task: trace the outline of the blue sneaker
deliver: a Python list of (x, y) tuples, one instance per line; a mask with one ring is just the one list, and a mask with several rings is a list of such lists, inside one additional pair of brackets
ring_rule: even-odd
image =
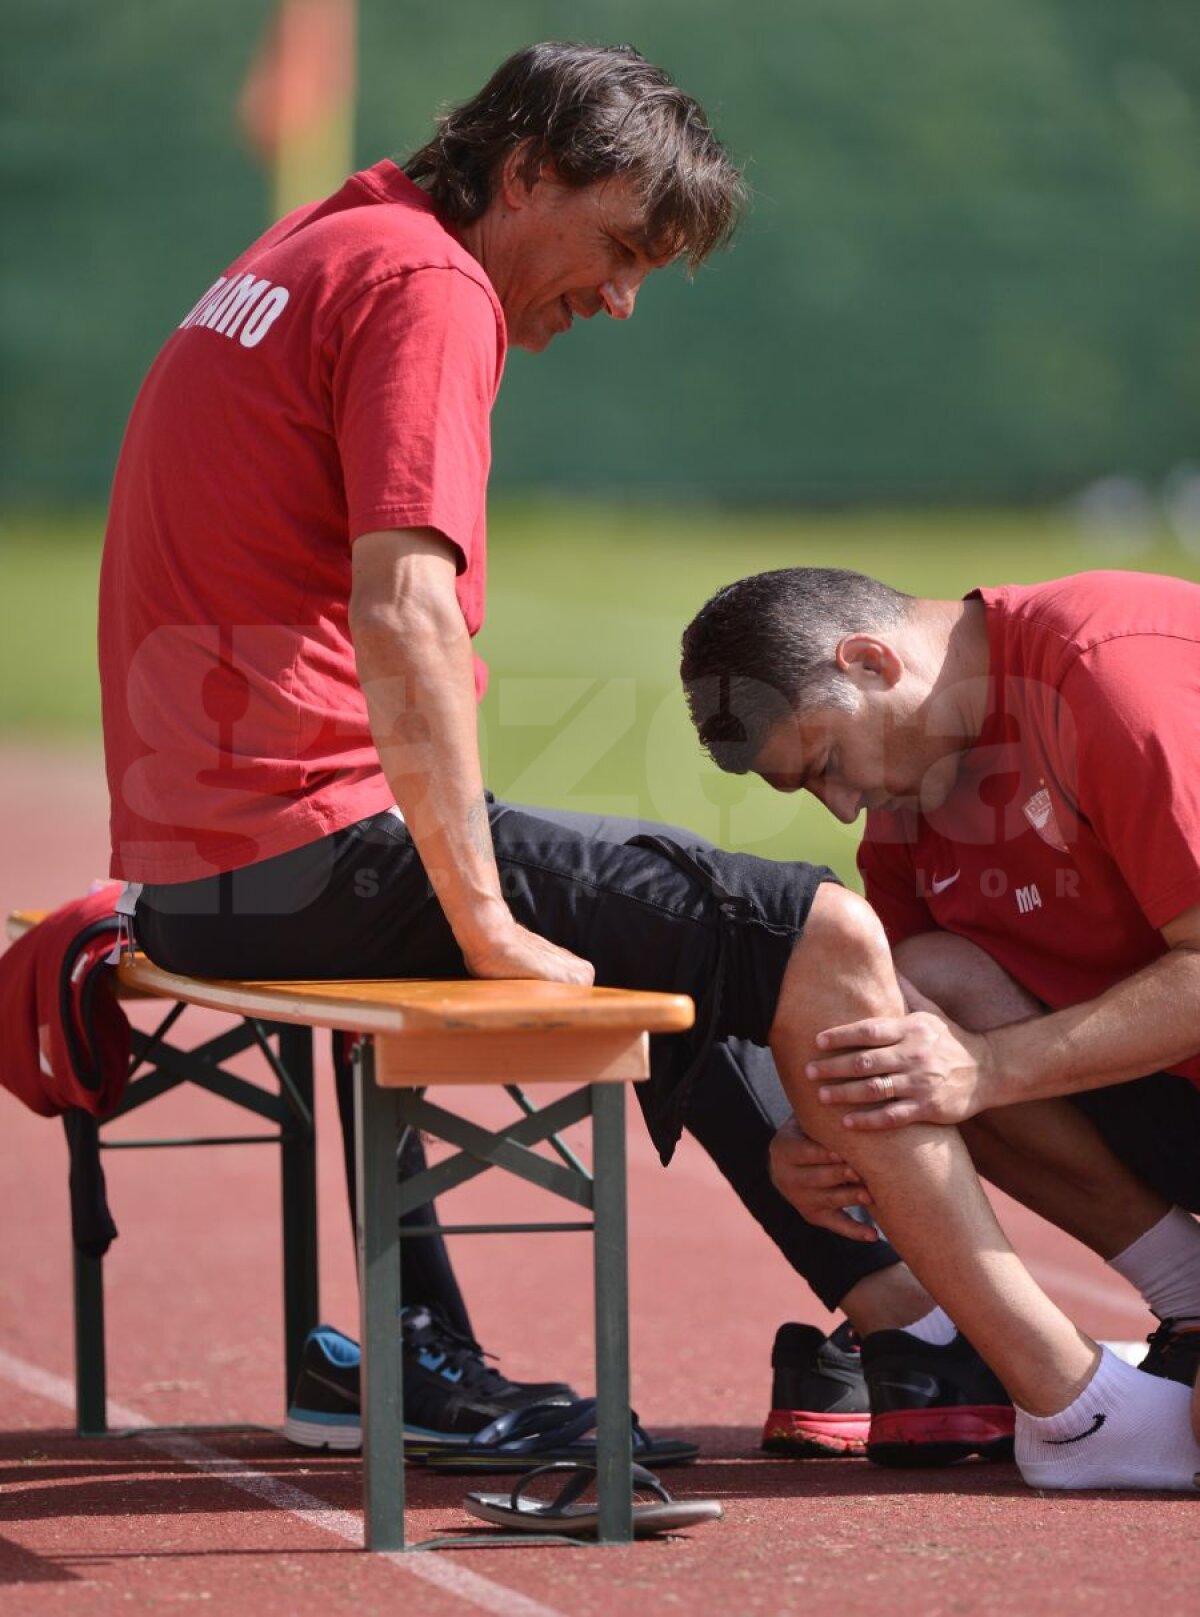
[(351, 1450), (361, 1447), (360, 1384), (361, 1351), (357, 1343), (329, 1325), (318, 1325), (305, 1339), (299, 1376), (285, 1420), (284, 1435), (291, 1442), (305, 1447)]
[[(436, 1310), (416, 1305), (401, 1310), (405, 1444), (426, 1451), (468, 1443), (472, 1436), (505, 1412), (535, 1404), (573, 1402), (578, 1395), (564, 1383), (525, 1384), (511, 1381), (485, 1362), (483, 1350), (472, 1339), (454, 1330)], [(361, 1353), (358, 1343), (327, 1324), (311, 1330), (304, 1344), (300, 1374), (284, 1424), (284, 1437), (298, 1446), (336, 1450), (357, 1450), (362, 1444), (360, 1389)]]

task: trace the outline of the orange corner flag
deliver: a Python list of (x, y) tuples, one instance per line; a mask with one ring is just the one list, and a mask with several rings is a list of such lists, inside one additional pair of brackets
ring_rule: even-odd
[(240, 123), (254, 148), (272, 171), (276, 217), (335, 189), (354, 166), (354, 119), (357, 73), (356, 0), (280, 0), (244, 83), (239, 100)]

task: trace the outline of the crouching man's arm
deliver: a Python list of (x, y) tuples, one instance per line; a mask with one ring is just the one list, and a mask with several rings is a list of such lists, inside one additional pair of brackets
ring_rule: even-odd
[(981, 1033), (969, 1032), (911, 991), (908, 1015), (861, 1019), (822, 1031), (816, 1040), (819, 1053), (806, 1069), (823, 1105), (844, 1109), (843, 1124), (850, 1129), (893, 1128), (916, 1122), (957, 1123), (991, 1108), (1075, 1093), (1170, 1069), (1200, 1050), (1200, 906), (1193, 906), (1162, 929), (1167, 953), (1090, 1001)]

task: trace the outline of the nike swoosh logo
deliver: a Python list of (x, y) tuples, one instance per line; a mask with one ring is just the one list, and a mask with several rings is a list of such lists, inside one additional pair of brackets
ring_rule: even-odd
[(944, 878), (932, 878), (931, 885), (932, 894), (938, 895), (954, 884), (959, 878), (961, 874), (961, 869), (954, 872), (949, 876)]
[(1106, 1423), (1106, 1414), (1098, 1413), (1094, 1418), (1092, 1425), (1086, 1430), (1071, 1437), (1063, 1439), (1044, 1439), (1047, 1444), (1055, 1446), (1064, 1446), (1074, 1444), (1096, 1433)]
[(909, 1377), (902, 1379), (875, 1379), (873, 1383), (877, 1388), (884, 1388), (919, 1397), (936, 1397), (940, 1391), (940, 1384), (933, 1376), (914, 1371)]
[(309, 1379), (331, 1392), (355, 1409), (360, 1408), (360, 1397), (344, 1386), (317, 1371), (309, 1369), (307, 1375)]

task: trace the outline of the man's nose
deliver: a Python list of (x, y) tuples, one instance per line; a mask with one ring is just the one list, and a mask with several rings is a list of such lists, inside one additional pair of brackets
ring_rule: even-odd
[(831, 785), (826, 782), (821, 782), (809, 788), (828, 811), (843, 824), (852, 824), (862, 809), (862, 794), (854, 788), (842, 785)]
[(622, 320), (630, 318), (633, 313), (640, 281), (628, 280), (615, 281), (611, 280), (600, 285), (599, 292), (605, 312), (612, 318)]

